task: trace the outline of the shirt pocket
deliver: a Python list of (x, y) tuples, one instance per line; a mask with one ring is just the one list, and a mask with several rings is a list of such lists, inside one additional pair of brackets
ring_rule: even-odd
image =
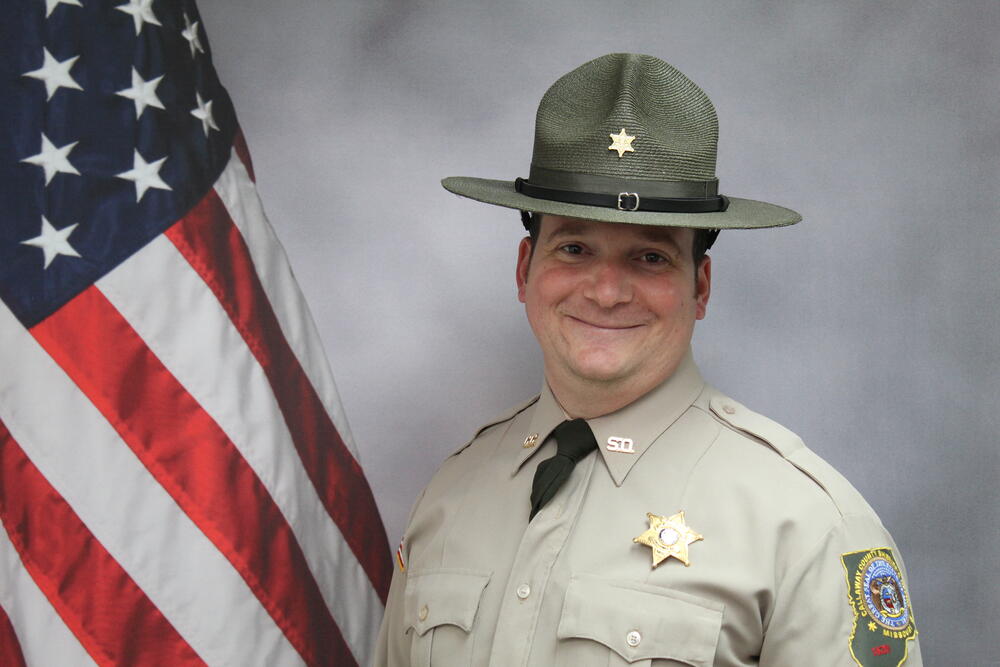
[(470, 665), (473, 637), (473, 628), (482, 594), (490, 578), (490, 573), (458, 569), (443, 568), (409, 572), (404, 597), (404, 612), (406, 632), (411, 635), (411, 666), (420, 667), (435, 665)]
[(724, 605), (688, 594), (633, 582), (611, 580), (589, 575), (575, 575), (570, 579), (557, 632), (559, 665), (618, 665), (647, 666), (688, 665), (694, 667), (710, 667), (713, 663), (721, 628)]

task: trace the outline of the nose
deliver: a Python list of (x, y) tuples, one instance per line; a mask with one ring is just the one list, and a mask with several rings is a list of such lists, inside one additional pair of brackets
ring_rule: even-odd
[(617, 305), (631, 301), (633, 295), (633, 291), (627, 268), (612, 259), (595, 262), (592, 268), (592, 273), (584, 289), (584, 296), (603, 308), (612, 308)]

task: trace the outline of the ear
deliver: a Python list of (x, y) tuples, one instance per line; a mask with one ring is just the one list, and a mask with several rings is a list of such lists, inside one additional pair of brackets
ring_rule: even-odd
[(696, 300), (696, 319), (701, 320), (705, 318), (711, 289), (711, 258), (706, 255), (702, 260), (696, 272), (696, 290), (695, 294)]
[(528, 237), (524, 237), (519, 244), (516, 271), (516, 281), (519, 301), (524, 303), (527, 297), (525, 297), (529, 266), (531, 258), (532, 240)]

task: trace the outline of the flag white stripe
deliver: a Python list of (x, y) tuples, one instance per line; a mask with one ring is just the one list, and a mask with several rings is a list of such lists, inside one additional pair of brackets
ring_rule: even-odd
[[(186, 390), (219, 425), (263, 483), (292, 528), (328, 607), (358, 663), (367, 664), (383, 606), (371, 583), (334, 521), (329, 517), (299, 457), (263, 369), (208, 286), (169, 240), (160, 236), (96, 283), (101, 291), (124, 316), (146, 344)], [(186, 326), (175, 326), (182, 314)]]
[(62, 622), (56, 611), (23, 566), (13, 545), (10, 541), (6, 530), (0, 527), (0, 603), (7, 613), (16, 634), (27, 666), (52, 664), (80, 666), (96, 664), (90, 657), (75, 636)]
[(317, 329), (289, 265), (284, 249), (267, 220), (257, 193), (256, 187), (239, 158), (233, 150), (229, 163), (216, 183), (215, 189), (246, 242), (257, 272), (286, 339), (334, 422), (343, 441), (356, 460), (360, 460)]
[[(0, 377), (0, 415), (23, 450), (98, 540), (198, 654), (210, 665), (235, 664), (302, 665), (302, 660), (238, 573), (164, 490), (94, 406), (19, 323), (4, 304), (0, 308), (0, 368), (31, 368), (33, 372)], [(253, 628), (253, 632), (232, 632), (233, 628)], [(34, 645), (41, 653), (46, 647)]]

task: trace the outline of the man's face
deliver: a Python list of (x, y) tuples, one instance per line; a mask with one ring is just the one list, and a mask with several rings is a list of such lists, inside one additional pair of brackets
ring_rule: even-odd
[(639, 391), (644, 394), (671, 375), (688, 349), (695, 321), (704, 317), (710, 291), (710, 260), (706, 257), (696, 269), (691, 255), (694, 232), (690, 229), (607, 223), (544, 215), (534, 253), (528, 238), (521, 241), (517, 265), (518, 299), (526, 305), (527, 318), (542, 349), (547, 379), (554, 390), (591, 392), (597, 389)]

